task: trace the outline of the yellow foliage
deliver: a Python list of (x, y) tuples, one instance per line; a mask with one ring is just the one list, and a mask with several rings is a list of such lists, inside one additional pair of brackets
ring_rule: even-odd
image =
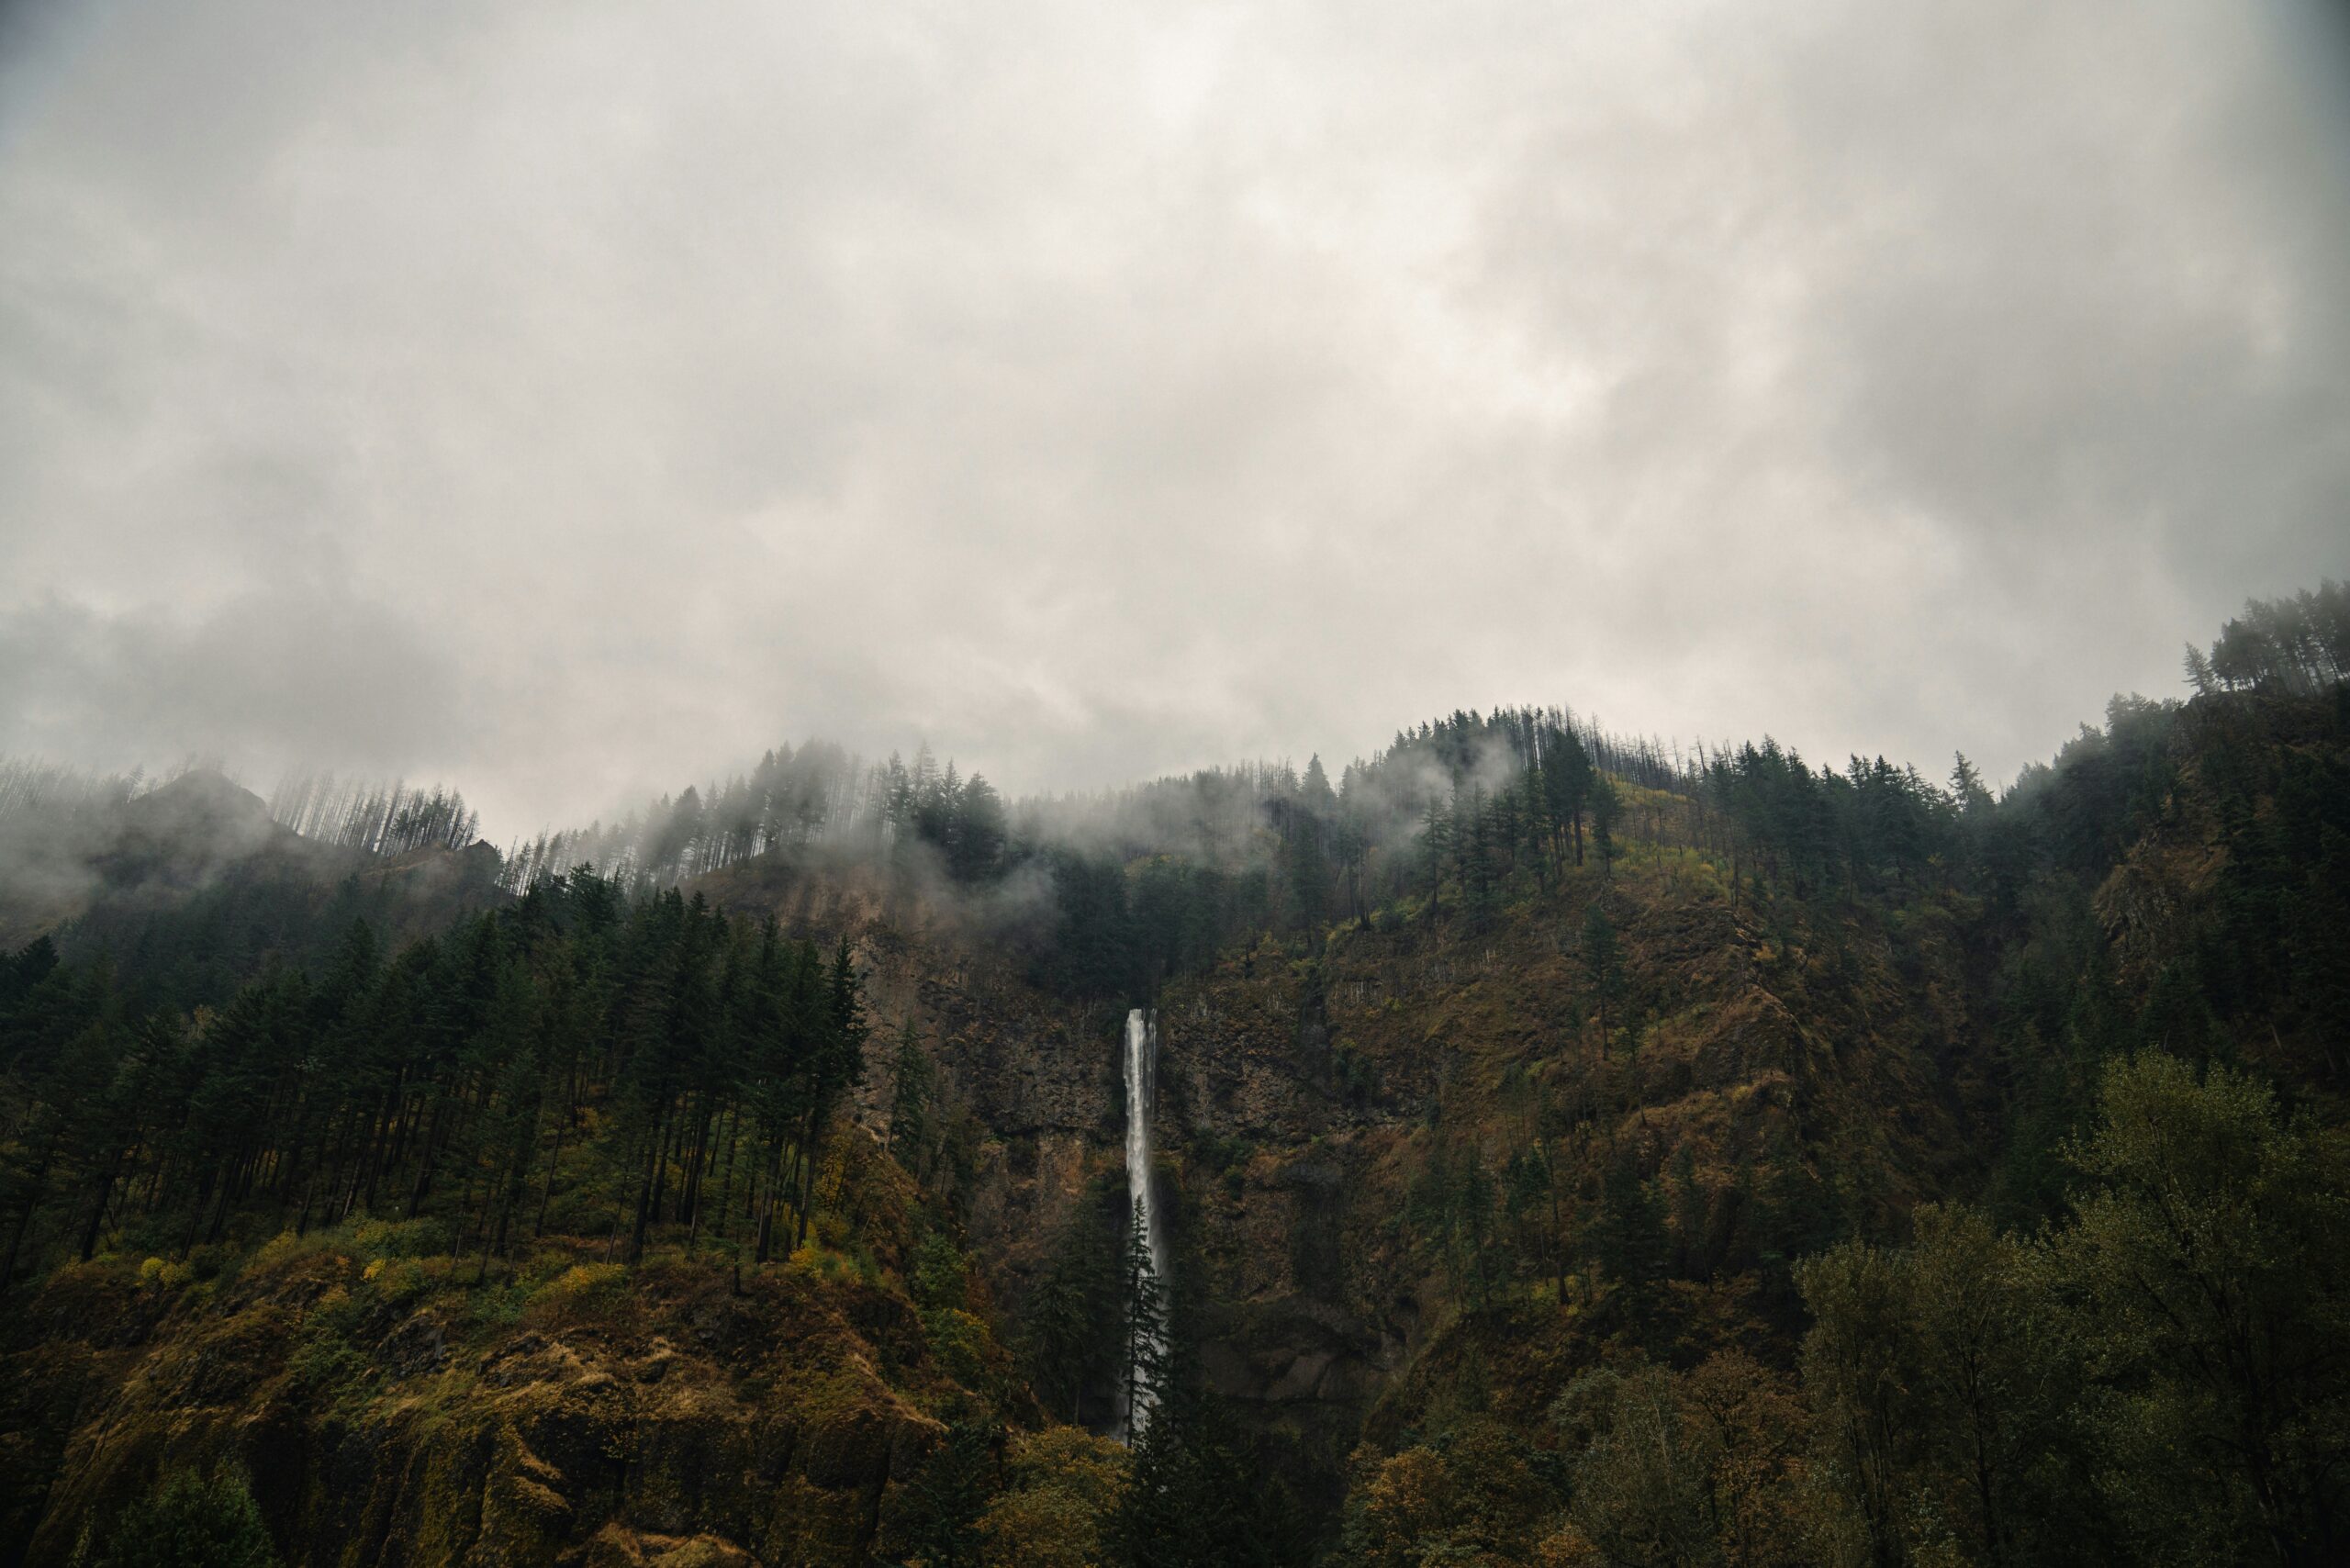
[(1536, 1548), (1535, 1561), (1539, 1568), (1595, 1568), (1605, 1561), (1602, 1552), (1578, 1529), (1570, 1524), (1540, 1541)]
[(857, 1275), (859, 1271), (854, 1260), (820, 1241), (812, 1239), (790, 1254), (786, 1262), (787, 1271), (822, 1282), (829, 1282)]
[(184, 1262), (168, 1261), (158, 1257), (149, 1257), (140, 1265), (139, 1275), (141, 1285), (152, 1289), (175, 1289), (187, 1283), (194, 1274), (191, 1267)]
[(259, 1269), (266, 1269), (284, 1262), (300, 1251), (317, 1249), (314, 1245), (308, 1245), (289, 1227), (280, 1232), (256, 1249), (248, 1266)]
[(592, 1262), (573, 1265), (547, 1283), (539, 1294), (548, 1298), (568, 1300), (619, 1287), (626, 1281), (627, 1271), (624, 1265), (612, 1262)]
[(1114, 1506), (1131, 1473), (1131, 1454), (1125, 1446), (1077, 1427), (1055, 1426), (1037, 1432), (1015, 1434), (1005, 1459), (1011, 1484), (1016, 1487), (1048, 1485), (1079, 1492), (1105, 1508)]
[(1130, 1457), (1124, 1446), (1069, 1426), (1014, 1436), (1005, 1459), (1009, 1488), (994, 1501), (979, 1521), (985, 1562), (995, 1568), (1095, 1568), (1106, 1561), (1103, 1534), (1130, 1475)]
[(1101, 1521), (1082, 1501), (1066, 1493), (1046, 1489), (1006, 1493), (994, 1500), (979, 1522), (985, 1563), (1002, 1568), (1099, 1568), (1102, 1562)]
[(1396, 1549), (1409, 1549), (1424, 1536), (1435, 1535), (1445, 1528), (1450, 1502), (1450, 1481), (1441, 1459), (1428, 1450), (1416, 1447), (1396, 1454), (1381, 1464), (1365, 1495), (1366, 1513), (1381, 1546)]
[(959, 1308), (941, 1307), (923, 1315), (934, 1359), (949, 1376), (968, 1389), (982, 1390), (990, 1383), (990, 1363), (999, 1359), (992, 1338), (985, 1323), (974, 1315)]
[(380, 1294), (389, 1299), (403, 1300), (421, 1293), (427, 1286), (427, 1271), (423, 1265), (411, 1259), (379, 1259), (371, 1262), (363, 1272), (363, 1277), (375, 1285)]

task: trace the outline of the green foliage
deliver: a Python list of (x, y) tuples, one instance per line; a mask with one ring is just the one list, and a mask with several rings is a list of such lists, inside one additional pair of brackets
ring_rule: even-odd
[(1125, 1184), (1107, 1173), (1091, 1185), (1047, 1250), (1043, 1273), (1020, 1312), (1024, 1365), (1031, 1384), (1048, 1411), (1074, 1424), (1086, 1418), (1088, 1391), (1106, 1388), (1117, 1380), (1120, 1368), (1117, 1349), (1122, 1304), (1118, 1217)]
[(1749, 1568), (1795, 1568), (1831, 1555), (1806, 1515), (1800, 1459), (1804, 1417), (1785, 1377), (1731, 1350), (1683, 1372), (1644, 1362), (1603, 1367), (1578, 1377), (1550, 1407), (1550, 1418), (1570, 1458), (1569, 1528), (1551, 1539), (1551, 1550), (1570, 1562), (1593, 1551), (1608, 1562)]
[[(477, 1254), (476, 1281), (556, 1214), (640, 1255), (657, 1227), (757, 1239), (764, 1261), (780, 1216), (796, 1246), (811, 1222), (824, 1127), (863, 1070), (863, 983), (845, 945), (827, 962), (815, 947), (669, 891), (625, 905), (610, 885), (585, 870), (382, 959), (364, 924), (346, 927), (315, 983), (300, 970), (265, 969), (191, 1023), (170, 1014), (134, 1014), (111, 967), (60, 964), (45, 944), (7, 963), (0, 994), (0, 1096), (14, 1109), (0, 1144), (0, 1287), (30, 1258), (90, 1257), (116, 1227), (136, 1230), (167, 1264), (217, 1271), (220, 1249), (356, 1221), (349, 1245), (372, 1260)], [(591, 1124), (605, 1134), (591, 1161), (580, 1147)]]
[(981, 1418), (957, 1419), (893, 1502), (884, 1527), (891, 1560), (925, 1568), (979, 1568), (986, 1544), (980, 1523), (998, 1487), (998, 1430)]
[(1096, 1568), (1109, 1559), (1108, 1536), (1131, 1472), (1130, 1455), (1122, 1446), (1067, 1426), (1014, 1435), (1005, 1458), (1006, 1488), (990, 1505), (978, 1528), (986, 1543), (985, 1562), (1004, 1568)]
[(2082, 1179), (2069, 1219), (2036, 1243), (2004, 1236), (1969, 1210), (1921, 1210), (1913, 1245), (1895, 1249), (1849, 1243), (1804, 1266), (1797, 1274), (1816, 1323), (1804, 1347), (1805, 1390), (1821, 1424), (1824, 1468), (1842, 1516), (1873, 1562), (1902, 1562), (1946, 1540), (1977, 1562), (2331, 1562), (2341, 1555), (2350, 1485), (2339, 1461), (2350, 1438), (2350, 1156), (2340, 1136), (2282, 1119), (2267, 1090), (2222, 1067), (2201, 1077), (2177, 1058), (2154, 1052), (2117, 1061), (2105, 1073), (2095, 1129), (2072, 1156)]
[(901, 1032), (893, 1066), (888, 1148), (919, 1180), (927, 1168), (932, 1138), (933, 1101), (935, 1090), (935, 1070), (923, 1047), (912, 1019), (908, 1020)]
[(1574, 1473), (1573, 1518), (1580, 1529), (1613, 1562), (1651, 1563), (1702, 1562), (1713, 1555), (1715, 1524), (1709, 1506), (1715, 1456), (1706, 1445), (1710, 1432), (1683, 1417), (1676, 1381), (1666, 1369), (1643, 1365), (1626, 1373), (1606, 1367), (1578, 1377), (1553, 1406), (1552, 1418), (1581, 1450)]
[(969, 1259), (944, 1233), (934, 1230), (926, 1233), (917, 1245), (909, 1279), (911, 1292), (917, 1305), (925, 1310), (944, 1308), (963, 1309), (968, 1307)]
[(1132, 1472), (1109, 1529), (1117, 1562), (1125, 1568), (1251, 1568), (1276, 1562), (1281, 1493), (1251, 1463), (1239, 1432), (1224, 1405), (1183, 1378), (1170, 1378), (1164, 1395), (1134, 1448)]
[(1671, 1241), (1666, 1229), (1664, 1205), (1651, 1183), (1644, 1180), (1629, 1151), (1608, 1163), (1603, 1178), (1599, 1201), (1583, 1241), (1609, 1275), (1637, 1299), (1644, 1299), (1653, 1285), (1665, 1276), (1670, 1260)]
[(962, 1387), (992, 1399), (1000, 1394), (995, 1342), (984, 1321), (972, 1313), (958, 1307), (936, 1306), (923, 1310), (922, 1316), (932, 1358), (943, 1372)]
[(2188, 678), (2206, 695), (2221, 690), (2255, 690), (2309, 695), (2350, 678), (2350, 587), (2329, 579), (2317, 589), (2274, 600), (2249, 600), (2241, 618), (2229, 621), (2208, 653), (2189, 647), (2187, 658)]
[(1150, 1411), (1161, 1402), (1167, 1390), (1169, 1315), (1163, 1282), (1159, 1279), (1150, 1249), (1143, 1204), (1138, 1197), (1132, 1202), (1120, 1275), (1120, 1340), (1119, 1369), (1122, 1406), (1131, 1428), (1140, 1429)]
[(225, 1472), (207, 1478), (185, 1469), (170, 1474), (153, 1493), (84, 1536), (73, 1555), (74, 1568), (274, 1568), (279, 1560), (248, 1487), (241, 1476)]
[(1564, 1493), (1556, 1463), (1524, 1436), (1489, 1417), (1472, 1416), (1374, 1464), (1358, 1455), (1362, 1484), (1344, 1526), (1340, 1550), (1346, 1561), (1378, 1568), (1418, 1568), (1419, 1564), (1531, 1562), (1553, 1529)]
[(2350, 1148), (2341, 1133), (2283, 1118), (2265, 1086), (2221, 1067), (2199, 1081), (2190, 1066), (2163, 1055), (2116, 1063), (2106, 1074), (2099, 1126), (2076, 1157), (2089, 1183), (2051, 1257), (2070, 1317), (2097, 1379), (2096, 1416), (2109, 1460), (2102, 1474), (2134, 1537), (2150, 1554), (2212, 1557), (2241, 1551), (2282, 1563), (2339, 1561), (2350, 1547)]
[(353, 1344), (364, 1316), (365, 1298), (336, 1286), (309, 1309), (286, 1364), (289, 1376), (295, 1383), (332, 1402), (359, 1395), (375, 1376), (374, 1363)]
[[(1317, 760), (1164, 781), (1102, 809), (1116, 831), (1023, 842), (988, 786), (923, 756), (887, 768), (871, 854), (901, 891), (923, 867), (972, 889), (1025, 863), (1055, 894), (990, 931), (1006, 962), (1066, 999), (1127, 1003), (1174, 975), (1263, 983), (1336, 1102), (1309, 1131), (1395, 1138), (1396, 1162), (1350, 1167), (1405, 1208), (1365, 1272), (1290, 1260), (1304, 1294), (1445, 1281), (1431, 1333), (1463, 1336), (1393, 1454), (1365, 1454), (1351, 1506), (1348, 1561), (1740, 1563), (2323, 1562), (2347, 1555), (2349, 1173), (2338, 1123), (2350, 1065), (2350, 717), (2332, 585), (2247, 613), (2191, 663), (2192, 701), (2123, 700), (2000, 799), (1962, 756), (1946, 790), (1880, 757), (1820, 767), (1765, 739), (1684, 767), (1544, 711), (1453, 713), (1330, 781)], [(640, 841), (648, 881), (519, 873), (516, 900), (402, 946), (364, 897), (231, 879), (145, 924), (117, 906), (0, 964), (0, 1289), (46, 1267), (125, 1280), (149, 1319), (186, 1319), (293, 1277), (330, 1246), (364, 1260), (362, 1278), (315, 1300), (287, 1346), (288, 1391), (341, 1406), (373, 1377), (361, 1324), (421, 1302), (476, 1333), (605, 1319), (670, 1259), (795, 1260), (784, 1291), (884, 1281), (861, 1195), (926, 1216), (902, 1272), (934, 1369), (1019, 1420), (975, 1263), (950, 1240), (963, 1179), (904, 1199), (975, 1140), (910, 1020), (895, 1040), (887, 1166), (861, 1191), (845, 1126), (869, 1027), (854, 958), (654, 884), (812, 835), (829, 767), (771, 756), (756, 777), (666, 801)], [(1157, 1351), (1171, 1316), (1107, 1181), (1054, 1239), (1012, 1318), (1037, 1401), (1072, 1421), (1158, 1402), (1134, 1454), (1002, 1460), (1000, 1431), (936, 1379), (921, 1387), (964, 1416), (886, 1507), (906, 1562), (1292, 1560), (1264, 1450)], [(1310, 1055), (1382, 945), (1439, 973), (1459, 1029), (1416, 1057), (1392, 1019)], [(1766, 1002), (1759, 1026), (1692, 1060), (1680, 988), (1726, 977)], [(1186, 1126), (1187, 1170), (1248, 1204), (1247, 1138)], [(1435, 1136), (1390, 1122), (1373, 1055)], [(1801, 1333), (1800, 1380), (1710, 1348), (1739, 1341), (1785, 1363)], [(1405, 916), (1359, 937), (1330, 923), (1381, 904)], [(1569, 1299), (1574, 1241), (1600, 1287)], [(1885, 1072), (1886, 1040), (1908, 1031), (1916, 1050)], [(456, 821), (429, 800), (402, 832)], [(1514, 990), (1514, 959), (1558, 994)]]
[(1496, 1184), (1477, 1150), (1439, 1145), (1417, 1173), (1407, 1192), (1405, 1217), (1416, 1236), (1444, 1270), (1450, 1290), (1485, 1307), (1509, 1271)]

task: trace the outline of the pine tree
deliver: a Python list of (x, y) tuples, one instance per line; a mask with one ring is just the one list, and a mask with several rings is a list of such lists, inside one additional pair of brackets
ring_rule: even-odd
[(984, 1545), (979, 1523), (998, 1486), (998, 1428), (974, 1414), (951, 1422), (943, 1439), (893, 1501), (890, 1533), (901, 1550), (903, 1561), (921, 1563), (923, 1568), (979, 1568)]
[(1607, 1006), (1621, 984), (1620, 962), (1616, 930), (1596, 899), (1587, 908), (1582, 934), (1582, 956), (1596, 1008), (1601, 1054), (1604, 1059), (1608, 1048)]
[(1571, 727), (1551, 726), (1545, 730), (1541, 748), (1542, 795), (1562, 861), (1566, 838), (1572, 835), (1574, 865), (1581, 866), (1583, 860), (1583, 823), (1594, 774), (1588, 753)]
[(1281, 1486), (1244, 1453), (1240, 1435), (1224, 1405), (1189, 1375), (1170, 1375), (1167, 1397), (1151, 1423), (1135, 1442), (1133, 1472), (1109, 1530), (1122, 1568), (1269, 1568), (1275, 1560), (1284, 1503)]
[(1651, 1285), (1664, 1275), (1671, 1253), (1662, 1204), (1628, 1156), (1612, 1160), (1603, 1180), (1599, 1208), (1591, 1226), (1590, 1243), (1605, 1269), (1636, 1298), (1643, 1298)]
[(1443, 873), (1453, 846), (1453, 818), (1444, 800), (1431, 798), (1424, 812), (1419, 848), (1428, 880), (1428, 913), (1432, 918), (1439, 913)]
[(1589, 807), (1591, 818), (1593, 845), (1601, 856), (1604, 872), (1612, 877), (1613, 831), (1621, 812), (1621, 798), (1614, 783), (1603, 775), (1595, 778), (1589, 792)]
[(1132, 1204), (1121, 1282), (1121, 1382), (1129, 1433), (1136, 1436), (1147, 1428), (1151, 1413), (1164, 1394), (1167, 1373), (1167, 1316), (1163, 1290), (1151, 1255), (1143, 1204), (1138, 1197)]
[(901, 1033), (894, 1065), (892, 1092), (887, 1149), (919, 1180), (921, 1176), (928, 1134), (934, 1070), (927, 1054), (923, 1049), (913, 1023), (909, 1017)]

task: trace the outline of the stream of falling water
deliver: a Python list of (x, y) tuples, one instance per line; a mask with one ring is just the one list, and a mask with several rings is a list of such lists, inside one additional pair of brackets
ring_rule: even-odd
[[(1167, 1249), (1153, 1182), (1152, 1133), (1157, 1043), (1155, 1014), (1137, 1007), (1129, 1012), (1125, 1028), (1125, 1077), (1126, 1116), (1125, 1157), (1129, 1193), (1129, 1213), (1139, 1204), (1153, 1272), (1159, 1282), (1163, 1304), (1168, 1278)], [(1140, 1436), (1148, 1420), (1152, 1401), (1145, 1396), (1126, 1417), (1125, 1435), (1130, 1439)], [(1164, 1358), (1164, 1340), (1154, 1347)]]

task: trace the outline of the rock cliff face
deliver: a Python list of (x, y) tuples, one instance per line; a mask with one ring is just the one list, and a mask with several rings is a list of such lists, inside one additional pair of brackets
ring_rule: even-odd
[(468, 1297), (450, 1270), (276, 1244), (233, 1277), (128, 1289), (103, 1268), (63, 1270), (14, 1324), (6, 1361), (6, 1536), (9, 1561), (63, 1562), (84, 1521), (143, 1493), (162, 1467), (238, 1461), (288, 1560), (314, 1563), (831, 1563), (864, 1561), (891, 1495), (934, 1444), (939, 1427), (908, 1397), (937, 1387), (914, 1313), (890, 1294), (792, 1269), (752, 1279), (739, 1296), (711, 1270), (647, 1264), (620, 1291), (593, 1265), (542, 1261), (534, 1288)]
[[(1758, 912), (1703, 868), (1668, 866), (1576, 872), (1549, 897), (1507, 911), (1479, 929), (1450, 918), (1264, 941), (1160, 991), (1160, 1171), (1176, 1240), (1176, 1288), (1205, 1308), (1203, 1361), (1214, 1383), (1333, 1475), (1367, 1423), (1456, 1315), (1458, 1294), (1405, 1215), (1412, 1187), (1438, 1159), (1474, 1156), (1495, 1178), (1513, 1156), (1541, 1145), (1558, 1158), (1564, 1224), (1593, 1205), (1605, 1163), (1623, 1159), (1661, 1191), (1672, 1181), (1722, 1248), (1763, 1223), (1757, 1192), (1821, 1184), (1823, 1171), (1874, 1171), (1872, 1184), (1818, 1196), (1858, 1219), (1882, 1219), (1974, 1169), (1985, 1077), (1956, 910), (1922, 900), (1893, 929), (1856, 913), (1817, 925), (1790, 910)], [(1024, 986), (1016, 965), (933, 913), (868, 899), (821, 907), (856, 932), (882, 1036), (910, 1021), (983, 1133), (962, 1199), (971, 1245), (1014, 1319), (1047, 1249), (1093, 1182), (1123, 1166), (1118, 1050), (1125, 1000), (1079, 1007)], [(1620, 928), (1625, 971), (1604, 1048), (1579, 932), (1595, 900)], [(867, 1087), (864, 1114), (881, 1125), (890, 1086), (878, 1072)]]

